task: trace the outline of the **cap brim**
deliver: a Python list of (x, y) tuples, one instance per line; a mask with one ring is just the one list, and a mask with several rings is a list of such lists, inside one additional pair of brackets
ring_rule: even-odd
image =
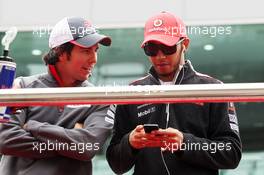
[(180, 37), (171, 36), (165, 35), (159, 35), (155, 34), (157, 35), (150, 35), (146, 37), (145, 38), (141, 45), (141, 48), (143, 48), (144, 44), (148, 42), (153, 41), (160, 42), (160, 43), (168, 46), (172, 46), (176, 44), (179, 41)]
[(96, 33), (88, 35), (87, 35), (83, 37), (76, 40), (70, 41), (72, 43), (81, 47), (88, 48), (98, 43), (99, 43), (105, 46), (110, 46), (111, 44), (111, 38), (107, 36)]

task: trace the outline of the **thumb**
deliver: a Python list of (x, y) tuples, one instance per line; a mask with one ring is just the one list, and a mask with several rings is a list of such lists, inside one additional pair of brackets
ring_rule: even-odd
[(136, 132), (140, 132), (143, 128), (143, 125), (138, 125), (135, 130)]

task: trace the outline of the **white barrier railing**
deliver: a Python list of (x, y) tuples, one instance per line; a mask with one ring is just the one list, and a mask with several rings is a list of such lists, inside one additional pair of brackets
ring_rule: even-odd
[(0, 106), (48, 106), (55, 105), (78, 104), (119, 104), (152, 103), (165, 103), (169, 102), (173, 103), (200, 102), (224, 102), (228, 101), (237, 102), (264, 102), (264, 83), (236, 83), (232, 84), (213, 84), (191, 85), (172, 85), (168, 86), (166, 85), (144, 86), (119, 86), (99, 87), (65, 88), (45, 88), (23, 89), (0, 89)]

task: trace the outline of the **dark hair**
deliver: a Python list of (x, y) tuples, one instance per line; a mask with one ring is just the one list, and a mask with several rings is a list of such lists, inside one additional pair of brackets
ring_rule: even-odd
[(48, 64), (52, 65), (55, 65), (59, 60), (59, 56), (61, 56), (65, 51), (68, 56), (72, 55), (71, 54), (71, 52), (74, 46), (75, 45), (69, 42), (66, 43), (49, 50), (50, 51), (43, 56), (43, 60), (47, 66)]

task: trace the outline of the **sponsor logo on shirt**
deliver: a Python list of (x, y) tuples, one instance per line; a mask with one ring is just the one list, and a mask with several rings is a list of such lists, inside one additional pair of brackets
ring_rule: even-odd
[(228, 115), (230, 124), (230, 128), (235, 131), (239, 132), (238, 122), (236, 114), (235, 109), (234, 103), (230, 102), (229, 104), (228, 102)]
[(150, 107), (152, 108), (145, 109), (144, 111), (138, 112), (138, 117), (142, 117), (151, 113), (155, 112), (156, 110), (156, 108), (154, 107)]

